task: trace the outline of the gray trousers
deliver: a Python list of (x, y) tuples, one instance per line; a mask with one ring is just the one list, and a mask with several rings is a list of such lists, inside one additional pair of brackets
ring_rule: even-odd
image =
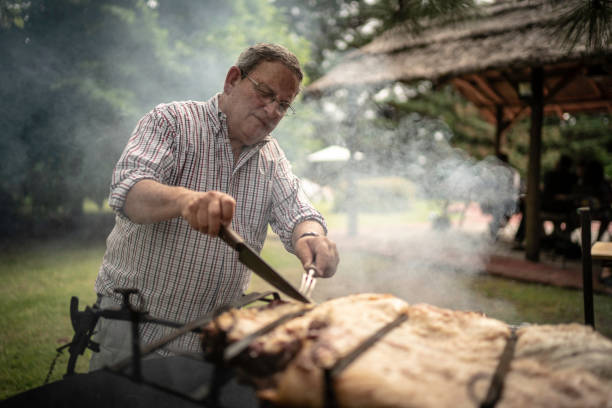
[[(89, 372), (94, 371), (115, 364), (124, 359), (132, 355), (132, 346), (131, 321), (101, 318), (97, 322), (92, 340), (100, 345), (100, 351), (92, 353), (89, 366)], [(99, 296), (97, 305), (102, 309), (113, 308), (119, 308), (120, 306), (113, 298), (105, 296)], [(156, 353), (152, 353), (142, 358), (154, 358), (163, 356)]]

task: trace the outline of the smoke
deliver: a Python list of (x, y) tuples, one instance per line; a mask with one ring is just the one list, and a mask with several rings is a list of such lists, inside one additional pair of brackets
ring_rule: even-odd
[[(334, 278), (320, 281), (314, 298), (321, 300), (354, 293), (369, 292), (391, 293), (412, 303), (427, 303), (455, 309), (486, 311), (511, 307), (500, 301), (488, 299), (472, 290), (472, 282), (484, 271), (488, 259), (494, 248), (494, 236), (488, 231), (491, 219), (513, 213), (518, 197), (518, 186), (514, 184), (514, 170), (492, 155), (480, 161), (452, 145), (453, 131), (442, 121), (412, 112), (397, 122), (381, 121), (382, 105), (374, 99), (380, 90), (345, 90), (313, 103), (319, 110), (318, 134), (324, 145), (339, 144), (364, 155), (364, 160), (310, 164), (301, 167), (300, 176), (331, 187), (334, 192), (334, 209), (349, 221), (353, 212), (358, 212), (356, 234), (350, 234), (350, 225), (330, 229), (330, 236), (338, 243), (341, 259), (339, 270)], [(387, 179), (399, 179), (406, 181), (386, 186)], [(414, 97), (429, 90), (424, 87), (408, 97)]]
[[(78, 30), (78, 37), (67, 37), (72, 26), (51, 20), (11, 44), (9, 60), (14, 62), (11, 74), (21, 72), (20, 78), (6, 76), (17, 85), (5, 87), (9, 95), (2, 106), (16, 124), (26, 122), (26, 107), (39, 106), (56, 115), (45, 122), (32, 123), (40, 128), (31, 134), (50, 134), (47, 123), (55, 123), (55, 139), (82, 150), (83, 156), (70, 186), (100, 186), (95, 195), (105, 198), (112, 168), (139, 117), (159, 103), (190, 99), (205, 100), (221, 90), (225, 74), (245, 44), (228, 41), (221, 30), (232, 21), (232, 7), (192, 2), (148, 1), (147, 6), (158, 11), (161, 31), (152, 30), (146, 38), (150, 14), (135, 17), (138, 21), (130, 26), (119, 23), (134, 18), (130, 13), (120, 14), (120, 8), (104, 8), (109, 14), (103, 17), (89, 14), (87, 18), (100, 18), (100, 36), (88, 37)], [(393, 126), (377, 122), (387, 114), (383, 102), (390, 97), (402, 102), (429, 91), (430, 86), (425, 82), (412, 87), (395, 86), (387, 89), (342, 90), (319, 104), (297, 103), (298, 116), (283, 121), (275, 133), (299, 175), (333, 188), (339, 209), (386, 213), (391, 217), (424, 200), (432, 202), (473, 202), (489, 195), (491, 201), (505, 195), (503, 179), (506, 173), (494, 160), (477, 161), (451, 145), (452, 132), (443, 122), (416, 114), (409, 115)], [(456, 277), (472, 276), (482, 270), (491, 240), (481, 228), (475, 232), (467, 219), (463, 226), (437, 229), (432, 219), (427, 217), (419, 222), (405, 221), (373, 227), (359, 225), (355, 238), (340, 230), (330, 231), (342, 250), (382, 258), (385, 269), (369, 269), (365, 258), (343, 259), (337, 277), (319, 285), (321, 296), (374, 290), (394, 293), (412, 302), (423, 301), (447, 306), (472, 307), (470, 292), (459, 293)], [(363, 154), (364, 160), (333, 163), (331, 168), (318, 170), (303, 160), (309, 153), (331, 144), (338, 144)], [(359, 190), (364, 179), (399, 177), (410, 182), (413, 189), (387, 195), (384, 188)], [(27, 147), (16, 136), (3, 141), (7, 151), (15, 152), (7, 169), (24, 168)], [(440, 204), (434, 209), (436, 218), (443, 221), (446, 209)], [(242, 27), (251, 34), (262, 27)], [(19, 78), (31, 86), (24, 93)], [(66, 153), (61, 151), (58, 159), (63, 160)], [(159, 47), (160, 38), (168, 47)], [(492, 204), (493, 211), (502, 204)], [(110, 105), (121, 113), (111, 112)]]
[[(237, 44), (245, 39), (219, 41), (235, 13), (234, 4), (211, 2), (159, 1), (145, 3), (81, 2), (59, 1), (51, 7), (38, 1), (23, 3), (23, 24), (0, 26), (0, 45), (6, 57), (0, 65), (0, 87), (2, 94), (0, 120), (4, 133), (0, 156), (6, 165), (2, 169), (3, 181), (0, 186), (0, 205), (5, 213), (12, 211), (28, 216), (22, 208), (34, 208), (51, 219), (77, 216), (85, 197), (101, 205), (108, 196), (112, 170), (139, 118), (159, 104), (183, 100), (206, 100), (222, 89), (225, 74), (238, 55)], [(0, 232), (10, 234), (22, 232), (17, 228)], [(0, 215), (0, 227), (4, 220), (12, 217)], [(47, 222), (38, 216), (33, 223)], [(26, 223), (18, 222), (27, 234)]]

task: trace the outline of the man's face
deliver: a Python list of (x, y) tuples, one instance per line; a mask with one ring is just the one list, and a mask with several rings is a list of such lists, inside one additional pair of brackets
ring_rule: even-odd
[[(221, 109), (227, 116), (229, 135), (232, 146), (247, 146), (255, 144), (267, 136), (277, 125), (283, 117), (283, 113), (279, 112), (279, 103), (291, 103), (299, 91), (299, 82), (295, 74), (282, 63), (263, 61), (252, 71), (248, 74), (249, 78), (241, 78), (241, 72), (233, 66), (228, 73), (224, 88), (224, 101), (221, 105)], [(258, 85), (260, 90), (264, 90), (267, 95), (274, 94), (277, 101), (268, 102), (256, 88), (255, 81)]]

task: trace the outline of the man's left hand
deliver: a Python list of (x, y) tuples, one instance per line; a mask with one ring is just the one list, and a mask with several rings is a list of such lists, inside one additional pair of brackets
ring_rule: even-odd
[(305, 270), (312, 269), (316, 270), (315, 277), (320, 277), (329, 278), (335, 274), (339, 260), (338, 252), (335, 243), (326, 236), (321, 235), (319, 236), (304, 236), (298, 239), (294, 245), (294, 249), (297, 256), (301, 261)]

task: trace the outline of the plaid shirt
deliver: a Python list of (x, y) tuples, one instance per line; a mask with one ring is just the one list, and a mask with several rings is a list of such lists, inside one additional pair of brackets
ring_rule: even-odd
[[(107, 240), (107, 248), (95, 285), (97, 293), (121, 299), (112, 291), (116, 288), (137, 288), (142, 295), (142, 306), (153, 316), (180, 322), (191, 321), (243, 294), (250, 282), (250, 272), (240, 263), (234, 250), (221, 240), (195, 231), (181, 217), (153, 224), (135, 224), (121, 212), (131, 186), (141, 180), (152, 179), (167, 185), (181, 186), (198, 191), (217, 190), (231, 195), (237, 201), (232, 226), (252, 248), (261, 252), (269, 224), (279, 236), (288, 251), (293, 252), (291, 241), (293, 228), (304, 220), (313, 219), (325, 226), (324, 220), (304, 195), (286, 157), (275, 139), (269, 136), (259, 143), (244, 150), (235, 164), (228, 136), (226, 117), (219, 109), (217, 95), (206, 102), (177, 102), (158, 106), (140, 120), (114, 170), (109, 203), (117, 213), (115, 226)], [(169, 333), (171, 329), (161, 325), (143, 324), (141, 332), (142, 342), (149, 343)], [(188, 335), (174, 341), (168, 348), (195, 351), (201, 350), (196, 335)]]

